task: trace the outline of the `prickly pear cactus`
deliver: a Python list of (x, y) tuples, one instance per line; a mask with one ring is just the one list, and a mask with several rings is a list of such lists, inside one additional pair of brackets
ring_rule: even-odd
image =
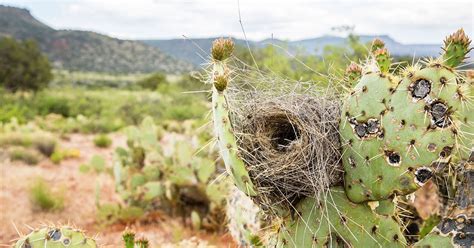
[(461, 29), (445, 41), (445, 51), (441, 58), (427, 61), (424, 66), (418, 64), (405, 69), (402, 75), (394, 75), (389, 72), (390, 58), (388, 52), (380, 41), (374, 42), (371, 61), (364, 69), (359, 81), (344, 104), (340, 127), (341, 137), (343, 141), (343, 162), (345, 173), (345, 189), (350, 200), (360, 202), (384, 199), (394, 195), (404, 195), (414, 192), (432, 177), (439, 164), (450, 162), (453, 157), (466, 159), (472, 148), (472, 118), (474, 114), (471, 99), (473, 88), (455, 69), (461, 62), (469, 50), (470, 41)]
[[(348, 245), (356, 247), (373, 247), (377, 246), (400, 247), (406, 246), (406, 241), (401, 232), (398, 223), (388, 216), (378, 214), (366, 204), (356, 204), (349, 201), (341, 187), (335, 187), (328, 191), (327, 195), (318, 199), (325, 199), (318, 202), (315, 198), (305, 197), (295, 206), (295, 210), (281, 214), (281, 223), (278, 227), (276, 238), (269, 243), (275, 242), (277, 247), (310, 247), (341, 246)], [(225, 91), (230, 79), (226, 73), (225, 64), (220, 60), (215, 62), (214, 69), (211, 79), (214, 85), (213, 94), (213, 106), (215, 127), (220, 147), (220, 151), (226, 165), (227, 170), (234, 180), (238, 188), (249, 196), (257, 194), (249, 177), (244, 162), (237, 156), (237, 147), (230, 122), (229, 113), (227, 109)], [(214, 46), (218, 46), (224, 41), (214, 42)]]
[(62, 247), (79, 248), (96, 248), (97, 246), (95, 240), (87, 237), (82, 231), (69, 227), (46, 227), (36, 230), (32, 231), (31, 233), (19, 239), (14, 246), (16, 248), (58, 248)]
[(248, 195), (252, 196), (257, 194), (257, 191), (249, 176), (248, 172), (243, 161), (237, 155), (238, 149), (235, 136), (234, 137), (229, 115), (229, 110), (226, 101), (226, 90), (230, 79), (229, 70), (227, 67), (226, 62), (232, 53), (234, 48), (234, 45), (232, 41), (227, 39), (219, 39), (214, 41), (211, 52), (213, 60), (213, 66), (211, 74), (211, 82), (214, 86), (212, 96), (213, 111), (214, 129), (219, 140), (218, 144), (219, 146), (221, 156), (226, 166), (227, 171), (232, 177), (237, 187)]
[(148, 248), (149, 246), (149, 242), (147, 239), (143, 238), (139, 239), (135, 239), (135, 233), (130, 231), (125, 231), (122, 235), (122, 239), (124, 242), (124, 244), (125, 248)]
[(413, 246), (422, 248), (427, 247), (474, 247), (474, 218), (462, 214), (452, 218), (447, 218), (441, 221), (438, 226), (433, 229), (433, 231), (420, 241)]
[(366, 204), (356, 204), (351, 202), (346, 196), (342, 187), (335, 187), (330, 190), (324, 201), (317, 202), (312, 198), (305, 198), (296, 206), (296, 210), (292, 215), (285, 217), (279, 231), (277, 247), (384, 247), (405, 247), (408, 246), (397, 222), (393, 220), (390, 216), (381, 215), (376, 213)]
[(168, 133), (164, 135), (160, 127), (156, 125), (150, 118), (145, 118), (142, 124), (137, 127), (132, 126), (126, 129), (128, 148), (118, 148), (115, 155), (114, 174), (117, 191), (128, 205), (140, 207), (147, 211), (164, 210), (173, 215), (183, 215), (191, 218), (193, 223), (200, 223), (197, 226), (207, 229), (218, 230), (224, 227), (225, 194), (221, 193), (227, 191), (228, 180), (215, 180), (224, 166), (217, 159), (217, 152), (211, 149), (201, 149), (204, 144), (205, 135), (196, 132), (190, 133)]

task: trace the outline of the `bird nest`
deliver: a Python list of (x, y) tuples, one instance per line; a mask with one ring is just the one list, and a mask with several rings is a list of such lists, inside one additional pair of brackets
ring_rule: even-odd
[[(273, 77), (253, 76), (249, 79), (249, 74), (242, 73), (236, 76), (233, 86), (228, 90), (228, 101), (232, 122), (239, 148), (239, 153), (246, 165), (252, 181), (256, 186), (259, 193), (253, 200), (265, 210), (271, 210), (273, 205), (292, 206), (303, 197), (317, 197), (331, 186), (341, 184), (343, 176), (341, 162), (340, 145), (338, 129), (340, 113), (340, 102), (336, 94), (327, 88), (318, 87), (311, 83), (295, 82)], [(240, 75), (247, 75), (243, 79)]]

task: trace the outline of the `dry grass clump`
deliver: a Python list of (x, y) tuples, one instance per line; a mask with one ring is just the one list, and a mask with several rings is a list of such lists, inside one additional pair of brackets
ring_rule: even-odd
[(254, 200), (264, 209), (268, 209), (275, 205), (291, 206), (304, 196), (317, 197), (331, 186), (340, 184), (343, 178), (342, 173), (340, 147), (338, 128), (340, 113), (340, 101), (335, 93), (327, 87), (318, 86), (312, 83), (296, 82), (282, 79), (275, 76), (267, 77), (259, 73), (238, 71), (229, 90), (228, 101), (232, 122), (240, 150), (240, 155), (246, 164), (252, 179), (258, 189), (259, 194)]

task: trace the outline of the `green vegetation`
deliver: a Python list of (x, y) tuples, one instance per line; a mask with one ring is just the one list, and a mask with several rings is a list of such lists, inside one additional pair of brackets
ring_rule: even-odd
[(97, 90), (86, 90), (66, 88), (50, 90), (46, 89), (36, 94), (12, 94), (4, 93), (0, 99), (0, 122), (7, 122), (16, 117), (20, 123), (26, 123), (34, 120), (42, 129), (57, 132), (105, 133), (115, 131), (125, 126), (140, 123), (144, 116), (151, 116), (157, 120), (184, 120), (202, 117), (207, 110), (204, 94), (185, 94), (181, 92), (189, 90), (182, 88), (182, 82), (162, 86), (163, 93), (155, 91), (130, 91), (117, 89)]
[(97, 173), (99, 173), (103, 172), (107, 169), (106, 166), (106, 161), (104, 157), (99, 155), (93, 155), (89, 162), (86, 164), (81, 164), (79, 168), (79, 171), (82, 173), (87, 173), (91, 171), (92, 170)]
[(20, 146), (26, 148), (31, 148), (36, 150), (46, 157), (49, 157), (55, 151), (56, 147), (56, 141), (52, 135), (40, 132), (35, 132), (31, 133), (14, 131), (16, 132), (0, 132), (0, 147), (16, 146)]
[(22, 161), (29, 165), (35, 165), (39, 163), (42, 157), (39, 153), (33, 150), (24, 148), (25, 147), (14, 147), (9, 150), (9, 155), (11, 160), (14, 161)]
[(163, 84), (167, 84), (168, 83), (165, 75), (161, 73), (155, 73), (137, 82), (137, 83), (140, 87), (144, 89), (155, 90), (161, 85)]
[(368, 54), (368, 50), (366, 44), (362, 44), (357, 36), (353, 35), (349, 35), (347, 43), (343, 46), (329, 45), (325, 47), (322, 56), (311, 55), (300, 51), (291, 52), (294, 56), (290, 56), (287, 52), (288, 48), (284, 43), (279, 45), (268, 45), (264, 48), (258, 49), (252, 48), (250, 53), (247, 47), (237, 46), (234, 53), (235, 56), (250, 66), (257, 64), (260, 70), (275, 73), (281, 76), (297, 80), (306, 81), (311, 80), (315, 82), (325, 84), (329, 83), (329, 79), (327, 75), (341, 75), (341, 72), (344, 70), (351, 60), (355, 61), (359, 61), (365, 58)]
[(0, 40), (0, 85), (7, 90), (14, 92), (20, 90), (38, 90), (46, 86), (52, 78), (51, 67), (47, 58), (43, 55), (42, 55), (36, 42), (32, 40), (28, 40), (23, 42), (18, 42), (11, 38), (6, 37), (1, 39)]
[(34, 208), (37, 208), (44, 211), (61, 210), (64, 208), (64, 203), (65, 199), (63, 190), (56, 190), (42, 178), (36, 178), (30, 186), (29, 192), (30, 200)]
[(111, 146), (112, 142), (112, 141), (108, 136), (104, 134), (99, 134), (101, 135), (96, 136), (93, 141), (95, 145), (96, 146), (102, 148), (107, 148)]
[(99, 155), (94, 155), (91, 159), (89, 163), (90, 167), (94, 169), (94, 171), (100, 173), (98, 172), (103, 172), (106, 168), (106, 163), (105, 158)]
[(63, 160), (68, 159), (75, 158), (79, 158), (80, 156), (80, 151), (76, 149), (58, 149), (53, 153), (51, 154), (50, 159), (54, 164), (60, 164)]
[[(217, 158), (214, 150), (202, 147), (211, 136), (205, 131), (199, 132), (193, 131), (201, 122), (191, 122), (181, 123), (185, 127), (182, 133), (165, 133), (163, 127), (155, 124), (151, 118), (145, 118), (139, 126), (130, 126), (124, 130), (127, 136), (127, 147), (120, 147), (116, 149), (113, 171), (117, 190), (127, 207), (138, 207), (147, 212), (163, 211), (171, 215), (177, 215), (190, 219), (194, 228), (201, 228), (209, 230), (222, 230), (225, 216), (224, 211), (226, 193), (228, 185), (227, 180), (216, 180), (223, 165)], [(163, 139), (168, 140), (166, 145), (162, 144)]]

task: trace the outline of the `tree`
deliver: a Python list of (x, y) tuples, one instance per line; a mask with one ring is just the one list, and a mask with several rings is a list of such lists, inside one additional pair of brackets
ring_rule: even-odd
[(0, 85), (4, 87), (6, 90), (14, 92), (18, 90), (31, 90), (36, 91), (46, 86), (52, 78), (51, 66), (46, 56), (42, 54), (36, 42), (32, 40), (28, 40), (20, 42), (8, 37), (0, 40)]
[(165, 75), (161, 73), (155, 73), (151, 75), (137, 82), (137, 83), (141, 88), (146, 89), (152, 90), (156, 90), (159, 85), (168, 83)]

